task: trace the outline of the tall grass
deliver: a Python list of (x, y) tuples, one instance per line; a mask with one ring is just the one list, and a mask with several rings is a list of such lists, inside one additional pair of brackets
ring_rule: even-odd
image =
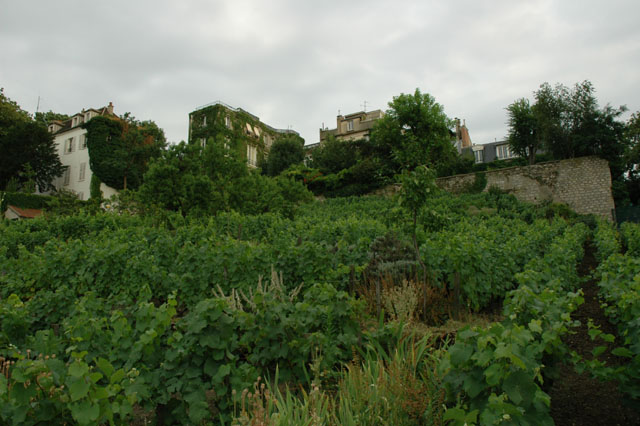
[(335, 390), (324, 389), (317, 374), (309, 389), (292, 390), (278, 385), (277, 379), (271, 384), (256, 384), (252, 392), (245, 391), (233, 422), (235, 426), (320, 425), (358, 426), (363, 425), (442, 425), (444, 393), (440, 385), (440, 379), (435, 372), (441, 349), (435, 349), (435, 339), (430, 335), (418, 338), (414, 332), (402, 335), (393, 349), (386, 351), (381, 345), (374, 342), (354, 356), (353, 361), (345, 367)]

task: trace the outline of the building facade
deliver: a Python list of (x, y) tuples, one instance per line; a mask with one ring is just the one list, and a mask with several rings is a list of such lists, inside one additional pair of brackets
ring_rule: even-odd
[(519, 157), (516, 153), (514, 153), (509, 145), (508, 141), (498, 141), (490, 143), (478, 145), (474, 144), (469, 147), (463, 148), (463, 153), (467, 153), (469, 152), (473, 154), (475, 163), (487, 163), (499, 160), (506, 160)]
[(456, 118), (454, 119), (455, 125), (455, 140), (454, 145), (459, 155), (464, 151), (463, 150), (472, 146), (472, 144), (468, 128), (467, 129), (465, 120), (463, 120), (461, 125), (460, 119)]
[[(76, 193), (79, 199), (86, 200), (90, 197), (90, 185), (92, 173), (89, 163), (89, 155), (87, 147), (86, 130), (80, 126), (98, 115), (114, 115), (111, 101), (108, 106), (102, 108), (83, 110), (65, 121), (53, 121), (48, 127), (49, 132), (53, 134), (57, 152), (65, 171), (61, 177), (55, 179), (53, 183), (56, 190), (66, 190)], [(108, 198), (118, 192), (116, 190), (102, 183), (101, 188), (104, 197)]]
[(246, 158), (249, 167), (255, 168), (265, 159), (273, 143), (278, 139), (287, 135), (294, 135), (299, 137), (299, 133), (290, 129), (277, 129), (263, 122), (256, 116), (240, 108), (235, 108), (219, 101), (198, 108), (189, 114), (189, 131), (188, 142), (205, 145), (212, 139), (223, 138), (226, 147), (238, 153), (241, 158)]
[(326, 140), (330, 135), (339, 140), (348, 140), (369, 139), (370, 133), (376, 120), (380, 119), (384, 116), (384, 112), (380, 110), (375, 110), (368, 112), (362, 111), (346, 115), (338, 115), (336, 121), (336, 129), (331, 129), (321, 128), (319, 132), (320, 142)]

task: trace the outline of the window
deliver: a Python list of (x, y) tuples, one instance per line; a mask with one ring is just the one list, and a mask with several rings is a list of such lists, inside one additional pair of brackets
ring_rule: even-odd
[(207, 125), (207, 119), (206, 114), (203, 118), (203, 122), (202, 125), (205, 126)]
[(85, 180), (86, 168), (86, 162), (84, 162), (80, 164), (79, 171), (79, 181), (83, 181)]
[(509, 145), (505, 144), (506, 145), (500, 145), (496, 147), (496, 154), (498, 159), (506, 159), (511, 158), (514, 156), (510, 149)]
[(79, 200), (83, 200), (84, 198), (84, 194), (83, 192), (79, 192), (77, 193), (77, 197)]
[(65, 169), (64, 176), (63, 174), (64, 178), (63, 184), (64, 186), (68, 186), (70, 182), (70, 168), (69, 166)]
[(264, 140), (265, 146), (268, 150), (270, 148), (273, 143), (273, 140), (271, 136), (266, 133), (264, 135)]
[(204, 138), (200, 138), (200, 144), (203, 148), (206, 147), (206, 138), (202, 137)]
[(474, 151), (475, 161), (477, 163), (483, 163), (484, 160), (483, 155), (483, 150), (476, 150), (478, 151)]
[(68, 154), (74, 151), (74, 138), (72, 137), (65, 140), (65, 148), (64, 153), (67, 154)]
[(225, 126), (230, 129), (231, 129), (231, 120), (229, 116), (225, 116)]
[(79, 149), (82, 150), (87, 148), (86, 137), (84, 134), (79, 136)]
[(247, 145), (247, 153), (248, 165), (256, 167), (257, 165), (257, 149), (256, 147), (251, 145)]
[(347, 123), (347, 131), (353, 131), (354, 129), (354, 125), (353, 120), (349, 120)]

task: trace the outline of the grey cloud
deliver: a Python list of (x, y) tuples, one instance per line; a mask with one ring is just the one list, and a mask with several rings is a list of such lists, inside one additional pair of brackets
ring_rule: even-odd
[(113, 101), (119, 114), (129, 111), (141, 119), (152, 119), (165, 129), (169, 140), (176, 142), (186, 138), (189, 111), (217, 99), (250, 111), (276, 127), (293, 126), (309, 143), (316, 142), (320, 125), (334, 126), (338, 108), (344, 113), (360, 110), (365, 99), (369, 108), (385, 108), (392, 97), (418, 88), (435, 96), (450, 117), (466, 118), (473, 142), (488, 142), (506, 135), (506, 106), (519, 97), (529, 97), (543, 81), (570, 85), (587, 78), (594, 83), (601, 104), (627, 104), (631, 110), (640, 109), (636, 73), (640, 56), (640, 31), (635, 23), (640, 6), (632, 2), (566, 1), (540, 0), (522, 2), (457, 0), (452, 2), (426, 1), (353, 1), (297, 2), (290, 0), (180, 1), (79, 2), (62, 0), (55, 2), (7, 2), (0, 17), (0, 83), (11, 98), (33, 112), (38, 94), (43, 98), (42, 107), (68, 113)]

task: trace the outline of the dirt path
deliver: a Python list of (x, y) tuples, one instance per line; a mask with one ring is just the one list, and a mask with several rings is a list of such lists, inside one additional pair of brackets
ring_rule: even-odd
[[(577, 374), (569, 363), (550, 389), (551, 403), (551, 414), (557, 426), (595, 426), (640, 425), (640, 413), (622, 404), (622, 397), (615, 382), (604, 383), (589, 377), (588, 373)], [(606, 333), (616, 334), (616, 328), (609, 323), (601, 308), (597, 297), (598, 289), (596, 281), (592, 279), (583, 284), (585, 302), (571, 317), (580, 321), (581, 326), (575, 330), (576, 334), (569, 335), (564, 339), (570, 348), (589, 360), (592, 349), (603, 343), (591, 341), (587, 331), (587, 325), (589, 317)], [(590, 244), (585, 247), (585, 255), (579, 270), (581, 276), (588, 276), (592, 270), (597, 267), (597, 262), (594, 256), (594, 249)], [(607, 352), (604, 356), (607, 364), (618, 365), (625, 361)]]

